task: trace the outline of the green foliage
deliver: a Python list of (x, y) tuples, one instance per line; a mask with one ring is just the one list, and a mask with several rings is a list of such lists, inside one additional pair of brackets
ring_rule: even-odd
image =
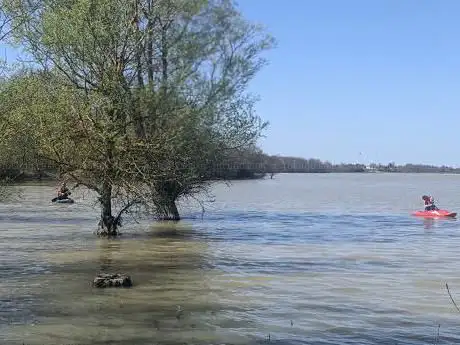
[(230, 0), (137, 0), (130, 2), (119, 0), (16, 0), (4, 7), (15, 28), (14, 38), (33, 58), (35, 72), (15, 76), (1, 92), (3, 116), (2, 122), (10, 128), (10, 141), (20, 139), (37, 154), (55, 162), (65, 174), (99, 193), (104, 218), (112, 218), (113, 200), (122, 197), (126, 201), (115, 218), (136, 202), (149, 206), (163, 217), (179, 218), (174, 202), (179, 198), (204, 191), (210, 180), (212, 166), (239, 150), (255, 145), (266, 125), (254, 111), (257, 98), (247, 93), (248, 83), (267, 62), (260, 55), (275, 43), (259, 26), (246, 22)]

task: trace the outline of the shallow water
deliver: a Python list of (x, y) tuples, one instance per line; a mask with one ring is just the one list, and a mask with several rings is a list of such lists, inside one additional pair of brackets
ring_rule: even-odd
[[(75, 194), (77, 203), (53, 205), (49, 202), (54, 187), (34, 184), (27, 187), (24, 201), (0, 204), (0, 344), (217, 344), (248, 344), (273, 342), (284, 344), (433, 344), (439, 327), (439, 343), (460, 343), (458, 328), (460, 316), (449, 299), (445, 286), (448, 281), (452, 294), (460, 299), (460, 281), (457, 261), (460, 242), (459, 223), (455, 220), (423, 220), (410, 217), (410, 212), (421, 207), (420, 194), (430, 193), (439, 199), (439, 207), (457, 211), (460, 192), (460, 176), (451, 175), (343, 174), (284, 174), (268, 180), (236, 182), (230, 188), (220, 183), (214, 189), (215, 202), (208, 207), (202, 219), (198, 205), (181, 207), (185, 220), (176, 225), (128, 222), (123, 229), (123, 236), (115, 240), (97, 239), (92, 233), (97, 222), (98, 210), (93, 208), (91, 196), (78, 190)], [(91, 289), (90, 282), (98, 271), (121, 271), (132, 275), (135, 285), (132, 289)]]

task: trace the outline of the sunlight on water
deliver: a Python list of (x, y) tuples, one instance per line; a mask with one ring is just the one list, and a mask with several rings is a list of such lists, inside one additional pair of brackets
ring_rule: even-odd
[[(34, 184), (25, 189), (25, 202), (0, 205), (0, 275), (0, 343), (11, 344), (180, 344), (185, 343), (208, 344), (249, 344), (266, 342), (270, 333), (270, 340), (286, 344), (431, 344), (440, 323), (440, 343), (460, 342), (457, 325), (460, 318), (450, 300), (445, 287), (446, 281), (460, 302), (460, 278), (457, 274), (457, 260), (460, 237), (458, 221), (426, 220), (411, 218), (409, 213), (420, 207), (419, 196), (429, 190), (442, 201), (443, 208), (456, 210), (460, 185), (453, 182), (460, 177), (437, 175), (327, 174), (323, 175), (278, 175), (272, 180), (236, 182), (231, 189), (224, 185), (215, 185), (216, 203), (210, 206), (202, 219), (199, 208), (181, 207), (186, 219), (179, 224), (127, 223), (119, 240), (98, 239), (92, 232), (97, 224), (98, 209), (92, 208), (93, 196), (77, 190), (74, 205), (54, 205), (49, 202), (54, 187)], [(132, 276), (135, 287), (128, 289), (93, 289), (90, 282), (98, 272), (122, 272)]]

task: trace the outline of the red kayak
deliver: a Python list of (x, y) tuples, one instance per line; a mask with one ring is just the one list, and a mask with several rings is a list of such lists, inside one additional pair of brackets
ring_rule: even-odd
[(448, 211), (446, 210), (432, 210), (430, 211), (417, 211), (412, 214), (415, 216), (423, 217), (427, 218), (431, 218), (448, 217), (452, 218), (456, 217), (457, 213)]

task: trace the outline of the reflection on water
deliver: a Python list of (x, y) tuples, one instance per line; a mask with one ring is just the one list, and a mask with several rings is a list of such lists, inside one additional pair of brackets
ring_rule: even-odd
[(432, 229), (435, 225), (436, 223), (434, 219), (423, 219), (423, 222), (425, 229)]
[(99, 257), (100, 265), (100, 272), (112, 272), (114, 269), (114, 263), (113, 256), (118, 254), (117, 253), (121, 251), (121, 241), (117, 239), (111, 239), (99, 241), (100, 253), (100, 259)]
[(428, 230), (440, 228), (442, 229), (443, 227), (443, 223), (447, 222), (448, 223), (450, 222), (453, 227), (457, 221), (457, 219), (453, 218), (422, 218), (421, 221), (423, 222), (424, 228)]
[[(440, 323), (440, 343), (459, 343), (458, 316), (443, 286), (447, 280), (454, 296), (460, 294), (460, 282), (456, 265), (460, 235), (457, 221), (416, 219), (409, 216), (409, 201), (391, 199), (396, 190), (402, 195), (431, 187), (441, 194), (447, 209), (457, 192), (451, 183), (443, 190), (439, 181), (430, 179), (453, 179), (449, 176), (399, 177), (376, 175), (358, 179), (353, 175), (278, 175), (272, 180), (236, 183), (231, 190), (219, 185), (215, 188), (217, 202), (202, 220), (199, 210), (189, 212), (184, 223), (132, 224), (124, 228), (123, 236), (114, 240), (98, 239), (92, 234), (98, 212), (89, 208), (90, 201), (77, 197), (76, 205), (59, 207), (42, 201), (47, 199), (53, 187), (37, 186), (30, 188), (23, 208), (10, 204), (0, 206), (0, 277), (0, 344), (171, 344), (195, 343), (200, 344), (248, 344), (274, 342), (285, 344), (432, 344)], [(132, 276), (135, 285), (129, 289), (95, 289), (90, 285), (94, 276), (100, 271), (126, 273)], [(348, 193), (354, 203), (334, 197)], [(390, 206), (382, 207), (381, 200), (394, 200)], [(316, 199), (314, 209), (310, 203), (311, 198)]]

